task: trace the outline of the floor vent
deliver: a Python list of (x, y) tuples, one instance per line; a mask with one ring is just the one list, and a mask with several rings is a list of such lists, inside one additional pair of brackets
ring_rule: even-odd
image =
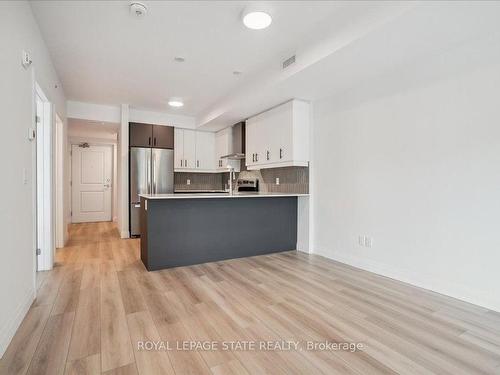
[(282, 69), (284, 69), (291, 65), (295, 63), (296, 59), (296, 56), (294, 55), (283, 61), (282, 65)]

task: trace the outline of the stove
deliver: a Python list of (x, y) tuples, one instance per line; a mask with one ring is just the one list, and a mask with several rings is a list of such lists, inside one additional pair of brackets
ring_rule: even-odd
[(243, 178), (238, 178), (236, 183), (237, 185), (237, 190), (238, 192), (242, 191), (249, 192), (258, 192), (259, 190), (259, 182), (258, 178), (250, 177), (245, 177)]

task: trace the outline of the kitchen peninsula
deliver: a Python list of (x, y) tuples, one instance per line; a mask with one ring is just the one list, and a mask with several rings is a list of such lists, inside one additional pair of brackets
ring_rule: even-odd
[(292, 250), (296, 250), (297, 242), (298, 198), (308, 196), (304, 194), (270, 193), (255, 192), (251, 193), (163, 194), (141, 194), (141, 260), (149, 271), (242, 257), (252, 256)]

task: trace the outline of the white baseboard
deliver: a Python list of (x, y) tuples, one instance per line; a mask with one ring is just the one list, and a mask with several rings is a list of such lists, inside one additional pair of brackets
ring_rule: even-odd
[(362, 258), (358, 256), (318, 249), (314, 249), (314, 253), (339, 262), (403, 282), (425, 289), (445, 295), (495, 311), (500, 312), (500, 294), (494, 296), (486, 292), (472, 289), (466, 286), (452, 283), (446, 280), (421, 272), (417, 273), (411, 270), (399, 268), (395, 269), (394, 267), (371, 260)]
[(19, 305), (16, 309), (12, 317), (2, 324), (0, 336), (0, 358), (3, 357), (6, 350), (17, 330), (22, 322), (35, 298), (35, 293), (33, 289), (27, 290), (24, 297)]

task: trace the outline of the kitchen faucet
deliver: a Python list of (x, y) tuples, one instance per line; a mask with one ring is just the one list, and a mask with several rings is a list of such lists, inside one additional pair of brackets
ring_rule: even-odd
[(232, 195), (233, 195), (233, 182), (235, 174), (234, 173), (234, 167), (230, 166), (228, 166), (229, 172), (229, 194)]

